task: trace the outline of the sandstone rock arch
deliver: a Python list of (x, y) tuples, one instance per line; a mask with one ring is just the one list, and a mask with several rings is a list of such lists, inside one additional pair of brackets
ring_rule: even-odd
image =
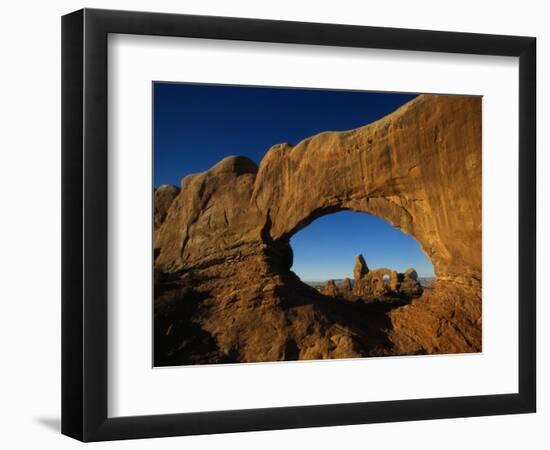
[[(220, 233), (227, 237), (228, 227), (240, 229), (251, 236), (235, 236), (234, 242), (225, 241), (230, 245), (245, 238), (258, 239), (260, 231), (268, 224), (270, 238), (276, 242), (285, 240), (320, 216), (342, 210), (365, 212), (382, 218), (416, 238), (434, 265), (438, 278), (467, 283), (479, 281), (481, 277), (481, 99), (476, 97), (420, 96), (386, 117), (374, 123), (352, 131), (322, 133), (303, 141), (293, 148), (285, 144), (277, 145), (268, 151), (258, 169), (253, 162), (242, 157), (227, 158), (208, 172), (185, 178), (182, 182), (182, 192), (177, 199), (164, 231), (159, 232), (159, 247), (174, 247), (174, 240), (187, 242), (193, 226), (199, 227), (201, 219), (215, 220), (205, 207), (212, 206), (211, 199), (237, 209), (218, 216)], [(161, 264), (169, 262), (177, 266), (182, 254), (160, 259)]]
[[(399, 275), (396, 271), (386, 268), (378, 268), (369, 272), (370, 277), (371, 290), (376, 294), (383, 294), (387, 290), (396, 290), (399, 282)], [(359, 287), (358, 279), (355, 286)]]
[(306, 226), (321, 215), (343, 210), (366, 212), (382, 218), (416, 238), (434, 265), (438, 278), (462, 282), (470, 282), (480, 279), (481, 267), (480, 253), (481, 237), (481, 99), (474, 97), (449, 97), (421, 96), (383, 119), (365, 127), (342, 133), (322, 133), (304, 141), (292, 148), (287, 145), (276, 146), (267, 153), (260, 165), (252, 197), (254, 203), (262, 210), (269, 208), (273, 225), (270, 231), (274, 239), (285, 238)]
[[(420, 96), (379, 121), (351, 131), (322, 133), (305, 140), (293, 147), (286, 144), (276, 145), (268, 151), (259, 166), (245, 157), (228, 157), (206, 172), (185, 177), (155, 236), (155, 269), (171, 276), (192, 279), (197, 289), (208, 291), (209, 297), (223, 303), (228, 297), (257, 304), (296, 302), (297, 291), (306, 297), (312, 295), (289, 270), (292, 264), (292, 252), (288, 242), (291, 236), (320, 216), (342, 210), (365, 212), (382, 218), (414, 237), (432, 262), (440, 285), (439, 292), (454, 293), (451, 299), (442, 295), (422, 298), (414, 308), (396, 313), (392, 341), (401, 348), (427, 352), (480, 348), (481, 340), (479, 328), (481, 285), (481, 99), (477, 97), (451, 96)], [(430, 326), (437, 327), (450, 316), (453, 322), (447, 325), (449, 336), (439, 329), (439, 339), (415, 331), (410, 314), (416, 308), (416, 317), (437, 315)], [(314, 357), (301, 337), (289, 332), (301, 352), (299, 357)], [(211, 318), (210, 331), (225, 335)], [(220, 345), (239, 338), (219, 337)], [(445, 304), (438, 313), (432, 306), (439, 301)], [(344, 346), (348, 355), (352, 347), (346, 337)], [(325, 329), (324, 336), (330, 340), (330, 333)], [(431, 310), (424, 304), (429, 300)]]

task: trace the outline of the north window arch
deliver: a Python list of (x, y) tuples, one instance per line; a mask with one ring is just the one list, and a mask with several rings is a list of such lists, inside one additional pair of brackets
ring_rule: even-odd
[(387, 268), (389, 273), (381, 273), (380, 278), (384, 285), (390, 284), (391, 272), (404, 273), (410, 269), (414, 269), (420, 282), (426, 281), (426, 285), (435, 279), (434, 267), (415, 238), (404, 233), (384, 219), (368, 213), (348, 210), (343, 210), (322, 215), (293, 234), (289, 240), (293, 253), (293, 263), (291, 269), (303, 282), (313, 285), (325, 283), (329, 280), (334, 280), (337, 285), (347, 278), (354, 280), (354, 265), (357, 254), (362, 254), (369, 269)]

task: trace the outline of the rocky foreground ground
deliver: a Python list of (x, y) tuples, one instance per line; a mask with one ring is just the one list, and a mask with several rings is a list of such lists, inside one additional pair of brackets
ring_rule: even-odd
[[(228, 157), (206, 172), (185, 177), (180, 187), (164, 186), (155, 191), (155, 292), (154, 305), (155, 365), (240, 362), (468, 352), (481, 351), (481, 99), (476, 97), (446, 96), (419, 96), (383, 119), (352, 131), (320, 133), (293, 147), (284, 143), (269, 150), (259, 165), (243, 157)], [(317, 218), (343, 209), (375, 214), (416, 238), (434, 265), (437, 281), (420, 295), (369, 302), (354, 302), (323, 294), (300, 280), (291, 270), (293, 256), (289, 238)]]

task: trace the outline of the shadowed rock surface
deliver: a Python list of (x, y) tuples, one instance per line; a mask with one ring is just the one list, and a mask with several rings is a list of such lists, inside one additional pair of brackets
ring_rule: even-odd
[(158, 229), (166, 217), (167, 212), (171, 204), (175, 197), (179, 194), (180, 190), (178, 187), (171, 185), (163, 185), (154, 191), (154, 212), (153, 216), (154, 220), (154, 227), (155, 231)]
[(360, 254), (356, 256), (354, 269), (353, 270), (354, 280), (358, 280), (364, 277), (369, 271), (368, 267), (366, 263), (362, 254)]
[(350, 279), (348, 278), (344, 278), (341, 283), (339, 287), (339, 295), (343, 297), (343, 298), (347, 298), (351, 297), (352, 293), (352, 284)]
[[(228, 157), (206, 172), (185, 177), (164, 215), (159, 204), (159, 227), (155, 216), (155, 325), (155, 365), (213, 362), (259, 361), (353, 357), (375, 355), (481, 351), (481, 99), (476, 97), (442, 96), (419, 96), (383, 119), (352, 131), (320, 133), (295, 145), (281, 144), (271, 148), (258, 166), (245, 157)], [(289, 238), (318, 217), (342, 210), (362, 211), (381, 217), (416, 238), (433, 264), (438, 279), (431, 290), (407, 305), (359, 305), (327, 297), (301, 282), (291, 271), (292, 259)], [(412, 273), (406, 277), (417, 283)]]

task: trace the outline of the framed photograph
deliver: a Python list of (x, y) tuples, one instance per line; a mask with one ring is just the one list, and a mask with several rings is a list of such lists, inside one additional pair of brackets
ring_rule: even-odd
[(536, 39), (523, 37), (262, 20), (83, 9), (62, 18), (62, 289), (62, 433), (83, 441), (93, 441), (536, 412), (535, 234)]

